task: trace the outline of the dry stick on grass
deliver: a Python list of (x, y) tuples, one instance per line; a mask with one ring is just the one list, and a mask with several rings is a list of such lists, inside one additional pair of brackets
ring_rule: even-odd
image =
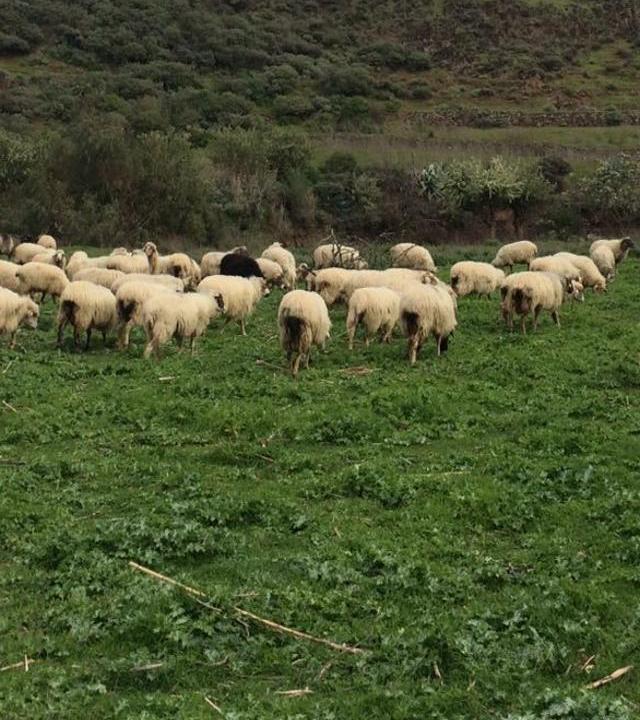
[(2, 371), (2, 374), (6, 374), (13, 364), (15, 362), (12, 359)]
[(308, 686), (303, 689), (299, 689), (284, 691), (275, 691), (275, 694), (287, 697), (301, 697), (306, 695), (313, 694), (313, 692)]
[[(291, 628), (261, 617), (238, 607), (232, 608), (238, 615), (252, 620), (274, 631), (301, 639), (327, 646), (339, 652), (354, 654), (365, 654), (364, 649), (344, 644), (339, 644), (323, 638), (316, 637), (307, 633)], [(133, 561), (129, 561), (129, 566), (133, 569), (160, 581), (183, 590), (193, 597), (196, 601), (208, 608), (219, 612), (223, 611), (219, 608), (212, 606), (197, 598), (207, 598), (205, 593), (201, 591), (141, 565)]]
[(4, 407), (17, 414), (18, 412), (15, 407), (10, 404), (4, 400), (2, 400), (2, 403)]
[(157, 669), (164, 666), (163, 662), (154, 663), (140, 666), (133, 667), (131, 670), (133, 672), (140, 672), (152, 670)]
[(634, 666), (630, 665), (621, 668), (602, 678), (586, 685), (585, 687), (588, 689), (596, 689), (603, 686), (611, 683), (619, 679), (624, 676), (632, 670)]
[(25, 672), (28, 672), (31, 664), (37, 662), (36, 660), (29, 658), (25, 655), (23, 660), (6, 666), (0, 667), (0, 672), (2, 672), (14, 669), (24, 669)]
[(206, 696), (204, 696), (204, 699), (207, 704), (219, 713), (219, 714), (224, 716), (223, 712), (220, 707), (216, 704), (209, 698)]

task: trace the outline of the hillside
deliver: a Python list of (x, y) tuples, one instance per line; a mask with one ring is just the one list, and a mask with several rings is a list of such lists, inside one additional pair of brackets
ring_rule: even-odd
[(592, 108), (609, 109), (611, 124), (625, 119), (625, 112), (640, 110), (637, 79), (640, 62), (634, 44), (640, 35), (634, 0), (577, 2), (488, 0), (481, 2), (423, 0), (370, 3), (364, 0), (348, 2), (245, 1), (227, 2), (149, 0), (70, 3), (10, 0), (0, 8), (1, 123), (6, 126), (66, 122), (87, 111), (120, 113), (137, 129), (206, 129), (227, 124), (258, 125), (261, 121), (302, 122), (322, 128), (370, 128), (386, 120), (430, 113), (445, 114), (444, 122), (464, 122), (491, 124), (485, 113), (513, 109), (542, 113)]

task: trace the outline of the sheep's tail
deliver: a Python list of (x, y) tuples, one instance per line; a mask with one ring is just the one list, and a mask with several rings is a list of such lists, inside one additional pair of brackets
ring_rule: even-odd
[(67, 299), (61, 302), (59, 308), (59, 312), (60, 318), (64, 318), (68, 323), (75, 326), (75, 314), (77, 310), (77, 305), (75, 301)]
[(298, 352), (307, 352), (311, 343), (311, 329), (307, 321), (303, 318), (290, 314), (286, 314), (283, 318), (283, 334), (284, 346), (287, 351)]
[(121, 299), (117, 300), (117, 313), (118, 317), (121, 322), (129, 322), (131, 319), (133, 314), (136, 307), (136, 301), (131, 301), (127, 302)]
[(420, 322), (419, 321), (419, 314), (415, 312), (408, 311), (404, 311), (402, 317), (403, 323), (409, 336), (415, 336), (419, 331)]

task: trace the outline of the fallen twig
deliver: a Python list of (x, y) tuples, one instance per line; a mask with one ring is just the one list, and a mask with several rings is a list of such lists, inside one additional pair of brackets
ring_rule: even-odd
[[(301, 639), (324, 645), (340, 652), (355, 654), (361, 654), (366, 653), (364, 649), (344, 644), (339, 644), (323, 638), (316, 637), (307, 633), (291, 628), (261, 617), (239, 607), (234, 607), (233, 610), (239, 615), (250, 619), (272, 630)], [(133, 569), (143, 573), (157, 580), (181, 589), (193, 597), (195, 601), (211, 610), (222, 612), (222, 608), (213, 607), (199, 598), (208, 598), (204, 592), (173, 579), (133, 561), (129, 561), (129, 566)], [(243, 624), (241, 620), (237, 620)]]
[(207, 704), (219, 713), (219, 714), (224, 716), (223, 712), (220, 707), (216, 704), (209, 698), (206, 696), (204, 696), (204, 699)]
[(39, 661), (29, 658), (26, 654), (23, 659), (19, 662), (4, 666), (0, 668), (0, 672), (8, 671), (14, 669), (24, 669), (25, 672), (28, 672), (31, 664)]
[(370, 375), (374, 370), (365, 366), (356, 366), (354, 367), (350, 367), (344, 368), (338, 371), (345, 375), (359, 376)]
[(6, 374), (13, 364), (15, 362), (12, 359), (2, 371), (2, 374)]
[(584, 661), (581, 666), (580, 669), (581, 672), (590, 672), (593, 668), (595, 664), (594, 661), (596, 656), (597, 655), (593, 654)]
[(602, 678), (586, 685), (585, 687), (589, 689), (596, 689), (603, 686), (611, 683), (619, 679), (630, 672), (633, 668), (633, 665), (629, 665), (621, 668)]
[(303, 689), (297, 689), (285, 691), (275, 691), (275, 694), (288, 697), (299, 697), (314, 693), (308, 686)]
[(146, 665), (133, 667), (131, 670), (133, 672), (141, 672), (160, 668), (160, 667), (164, 666), (164, 662), (159, 662)]
[(2, 403), (4, 407), (17, 414), (18, 412), (15, 407), (10, 404), (4, 400), (2, 400)]
[(158, 380), (160, 382), (167, 382), (171, 381), (175, 379), (175, 376), (166, 376), (162, 377), (159, 377)]

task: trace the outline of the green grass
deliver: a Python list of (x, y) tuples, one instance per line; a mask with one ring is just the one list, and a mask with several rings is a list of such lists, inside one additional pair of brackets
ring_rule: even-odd
[[(332, 342), (295, 383), (284, 371), (274, 323), (279, 293), (262, 302), (243, 339), (234, 328), (212, 327), (193, 358), (169, 346), (161, 363), (142, 361), (142, 337), (123, 355), (96, 339), (87, 355), (53, 350), (52, 306), (47, 307), (38, 331), (21, 333), (17, 351), (0, 350), (0, 667), (34, 657), (30, 671), (0, 672), (0, 706), (4, 718), (212, 718), (218, 715), (203, 699), (209, 696), (229, 719), (432, 718), (636, 718), (640, 692), (634, 674), (595, 693), (583, 685), (624, 665), (640, 663), (638, 594), (640, 549), (640, 382), (637, 278), (640, 262), (626, 262), (608, 293), (564, 309), (560, 331), (545, 316), (537, 335), (508, 334), (499, 323), (497, 301), (461, 300), (460, 325), (447, 356), (437, 360), (430, 344), (413, 370), (405, 362), (403, 341), (346, 351), (343, 309), (335, 310)], [(326, 639), (360, 645), (367, 653), (356, 657), (280, 635), (236, 617), (234, 605)], [(204, 591), (217, 612), (127, 567), (131, 559)], [(313, 693), (296, 699), (276, 693), (306, 687)], [(464, 251), (435, 255), (443, 268)], [(595, 667), (589, 676), (579, 668), (593, 654)], [(369, 375), (344, 372), (355, 365), (367, 367)]]

